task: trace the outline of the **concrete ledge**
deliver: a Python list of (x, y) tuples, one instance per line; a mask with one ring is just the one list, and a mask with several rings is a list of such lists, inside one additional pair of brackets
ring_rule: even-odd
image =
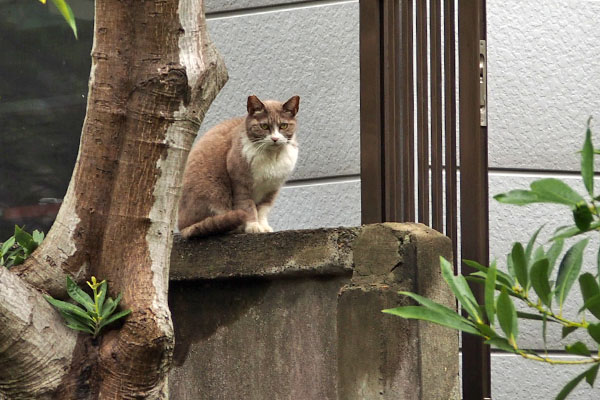
[(192, 240), (186, 240), (178, 236), (174, 240), (171, 261), (170, 281), (206, 279), (241, 278), (278, 276), (327, 275), (342, 275), (352, 273), (353, 269), (352, 250), (351, 246), (361, 228), (338, 228), (279, 232), (263, 234), (237, 234)]
[(405, 320), (381, 313), (381, 309), (409, 304), (409, 299), (397, 294), (398, 290), (418, 292), (451, 307), (455, 304), (453, 296), (442, 280), (438, 261), (439, 255), (451, 258), (451, 243), (446, 237), (422, 225), (386, 223), (347, 228), (291, 231), (254, 235), (232, 235), (193, 241), (176, 240), (173, 246), (169, 300), (176, 334), (175, 366), (169, 377), (171, 399), (337, 399), (342, 400), (365, 399), (458, 399), (458, 336), (456, 332), (426, 323)]

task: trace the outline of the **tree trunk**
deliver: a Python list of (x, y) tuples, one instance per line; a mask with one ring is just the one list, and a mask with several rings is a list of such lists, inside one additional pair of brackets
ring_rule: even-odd
[[(226, 68), (207, 35), (202, 0), (96, 0), (95, 29), (87, 110), (77, 162), (65, 199), (55, 223), (41, 246), (24, 264), (9, 271), (0, 271), (0, 398), (121, 399), (167, 398), (167, 375), (173, 347), (173, 331), (167, 301), (169, 259), (183, 166), (206, 110), (227, 79)], [(38, 290), (65, 298), (65, 273), (81, 282), (93, 275), (108, 282), (109, 295), (123, 294), (122, 307), (134, 310), (120, 329), (107, 331), (94, 342), (87, 334), (79, 334), (65, 327), (58, 313), (47, 304)]]

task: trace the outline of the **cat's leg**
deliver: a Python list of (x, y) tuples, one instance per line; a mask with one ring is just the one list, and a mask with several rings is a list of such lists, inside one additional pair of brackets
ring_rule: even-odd
[(251, 196), (251, 190), (248, 186), (244, 185), (240, 182), (232, 182), (233, 196), (233, 208), (245, 210), (248, 216), (243, 231), (247, 233), (258, 233), (265, 232), (258, 221), (258, 214), (256, 205)]
[(275, 198), (277, 195), (278, 191), (273, 191), (275, 192), (268, 193), (262, 201), (257, 205), (257, 209), (258, 223), (262, 228), (264, 232), (273, 232), (272, 228), (269, 224), (267, 218), (268, 214), (272, 208)]

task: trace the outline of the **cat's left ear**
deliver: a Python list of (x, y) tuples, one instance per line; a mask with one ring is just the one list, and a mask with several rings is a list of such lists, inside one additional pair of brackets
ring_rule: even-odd
[(282, 107), (284, 111), (291, 113), (293, 117), (297, 114), (299, 107), (299, 103), (300, 99), (299, 96), (293, 96), (293, 97), (289, 99), (286, 103), (284, 103)]
[(252, 95), (248, 97), (247, 102), (247, 112), (248, 110), (249, 115), (253, 115), (257, 113), (264, 112), (265, 108), (264, 104), (259, 100), (257, 96), (253, 95)]

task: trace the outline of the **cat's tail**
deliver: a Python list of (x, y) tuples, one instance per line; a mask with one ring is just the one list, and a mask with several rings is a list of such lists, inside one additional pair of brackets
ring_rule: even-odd
[(205, 219), (187, 227), (181, 229), (181, 235), (187, 239), (193, 237), (205, 236), (213, 234), (225, 233), (233, 230), (237, 228), (241, 225), (246, 222), (248, 214), (243, 210), (237, 209), (225, 213), (205, 218)]

